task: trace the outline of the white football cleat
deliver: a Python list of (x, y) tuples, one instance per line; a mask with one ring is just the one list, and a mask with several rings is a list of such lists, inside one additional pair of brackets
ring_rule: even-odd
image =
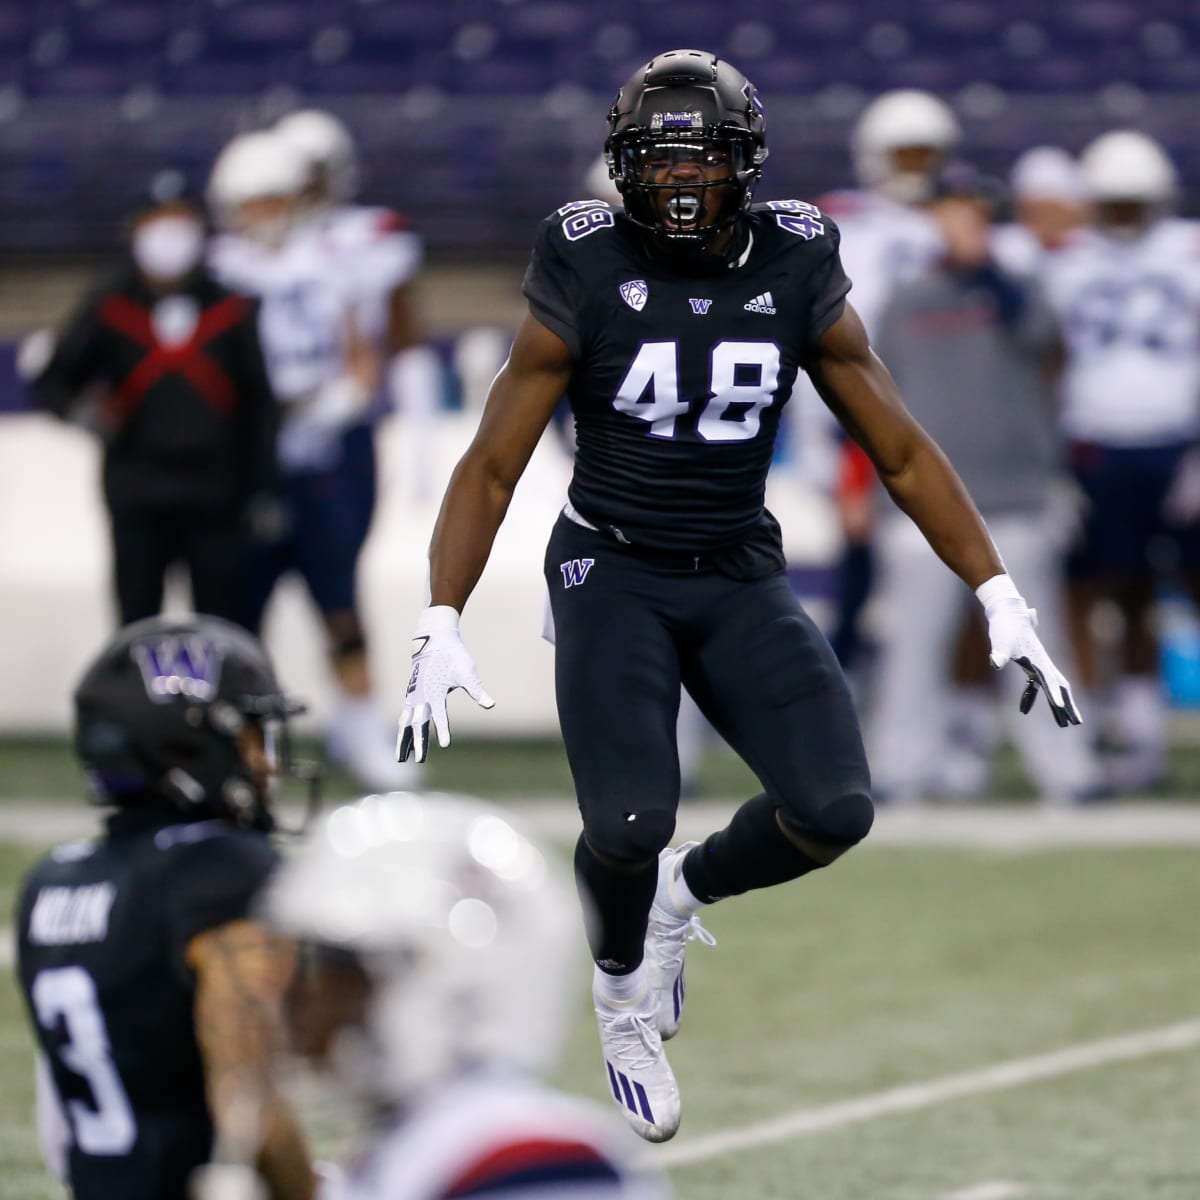
[(334, 707), (326, 734), (326, 750), (330, 759), (353, 777), (360, 786), (376, 792), (420, 790), (424, 782), (425, 769), (411, 760), (402, 764), (396, 761), (391, 723), (382, 713), (372, 697), (342, 697)]
[(660, 853), (657, 890), (650, 911), (644, 955), (649, 974), (650, 988), (657, 1004), (657, 1031), (664, 1041), (674, 1037), (680, 1026), (685, 996), (685, 953), (687, 942), (698, 941), (707, 946), (716, 946), (716, 938), (702, 926), (697, 915), (684, 916), (672, 901), (672, 887), (676, 882), (683, 858), (698, 842), (687, 842), (676, 848), (667, 848)]
[(665, 1142), (677, 1133), (681, 1117), (681, 1102), (677, 1084), (655, 1025), (654, 997), (649, 991), (639, 1000), (626, 1003), (610, 1002), (594, 989), (593, 995), (608, 1086), (625, 1119), (639, 1136), (650, 1142)]

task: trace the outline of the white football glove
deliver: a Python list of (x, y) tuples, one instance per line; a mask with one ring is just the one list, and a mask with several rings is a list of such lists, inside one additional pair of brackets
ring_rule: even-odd
[(1044, 693), (1059, 727), (1082, 724), (1082, 719), (1074, 703), (1067, 680), (1054, 665), (1036, 634), (1036, 611), (1029, 608), (1008, 575), (1003, 573), (990, 579), (975, 590), (986, 612), (991, 651), (990, 660), (994, 669), (1001, 669), (1010, 661), (1017, 663), (1027, 675), (1028, 682), (1020, 701), (1020, 711), (1025, 715), (1032, 709), (1039, 689)]
[(492, 708), (495, 702), (484, 688), (476, 667), (459, 634), (459, 614), (452, 606), (428, 606), (421, 614), (414, 636), (413, 663), (400, 723), (397, 745), (397, 761), (404, 762), (414, 750), (418, 764), (427, 758), (429, 725), (433, 721), (440, 747), (447, 748), (451, 741), (446, 704), (447, 693), (461, 687), (484, 709)]

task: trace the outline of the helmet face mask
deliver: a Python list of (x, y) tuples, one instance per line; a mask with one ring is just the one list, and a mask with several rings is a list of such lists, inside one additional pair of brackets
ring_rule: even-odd
[(736, 223), (744, 211), (743, 201), (747, 194), (748, 157), (753, 153), (747, 139), (729, 134), (690, 140), (667, 141), (653, 137), (629, 137), (622, 139), (615, 167), (626, 210), (632, 221), (677, 245), (706, 246), (718, 232)]
[(706, 251), (746, 215), (767, 154), (764, 116), (753, 85), (731, 66), (701, 51), (679, 50), (660, 55), (640, 69), (620, 91), (609, 113), (609, 135), (605, 144), (606, 159), (630, 220), (648, 233), (659, 248), (675, 252)]

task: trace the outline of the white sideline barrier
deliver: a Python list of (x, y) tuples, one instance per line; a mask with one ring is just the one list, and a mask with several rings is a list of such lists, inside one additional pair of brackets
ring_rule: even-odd
[[(70, 692), (81, 670), (110, 632), (115, 619), (109, 584), (110, 557), (106, 515), (99, 495), (99, 448), (89, 434), (37, 414), (0, 418), (0, 733), (64, 733), (70, 725)], [(464, 616), (462, 630), (497, 706), (486, 714), (461, 694), (451, 698), (452, 725), (456, 732), (532, 736), (556, 734), (552, 649), (540, 638), (545, 592), (541, 566), (547, 536), (565, 497), (571, 463), (553, 435), (546, 434), (517, 489), (488, 566)], [(387, 710), (399, 714), (408, 673), (409, 636), (425, 595), (427, 546), (444, 485), (475, 428), (477, 413), (441, 417), (429, 439), (426, 477), (433, 481), (431, 494), (419, 499), (409, 494), (403, 474), (412, 454), (405, 443), (405, 418), (393, 416), (379, 430), (380, 498), (371, 535), (360, 563), (360, 584), (377, 690)], [(287, 579), (268, 610), (265, 635), (285, 688), (311, 703), (310, 726), (327, 712), (329, 683), (322, 631), (301, 585)], [(768, 503), (783, 525), (792, 562), (827, 562), (836, 550), (837, 532), (826, 501), (779, 471), (769, 488)], [(167, 608), (181, 609), (185, 599), (176, 593)]]

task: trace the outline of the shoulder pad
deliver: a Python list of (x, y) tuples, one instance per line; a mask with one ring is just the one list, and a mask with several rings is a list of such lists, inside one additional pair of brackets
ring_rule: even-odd
[(770, 201), (754, 206), (753, 211), (770, 220), (779, 228), (806, 242), (836, 234), (836, 226), (831, 218), (815, 205), (801, 200), (787, 199)]
[(602, 229), (615, 227), (615, 216), (612, 206), (601, 200), (589, 199), (571, 202), (562, 206), (549, 216), (543, 224), (550, 230), (557, 233), (568, 243), (578, 242)]
[(407, 232), (410, 227), (407, 218), (401, 213), (393, 209), (382, 207), (364, 209), (364, 216), (370, 232), (376, 236), (388, 236), (396, 233)]

